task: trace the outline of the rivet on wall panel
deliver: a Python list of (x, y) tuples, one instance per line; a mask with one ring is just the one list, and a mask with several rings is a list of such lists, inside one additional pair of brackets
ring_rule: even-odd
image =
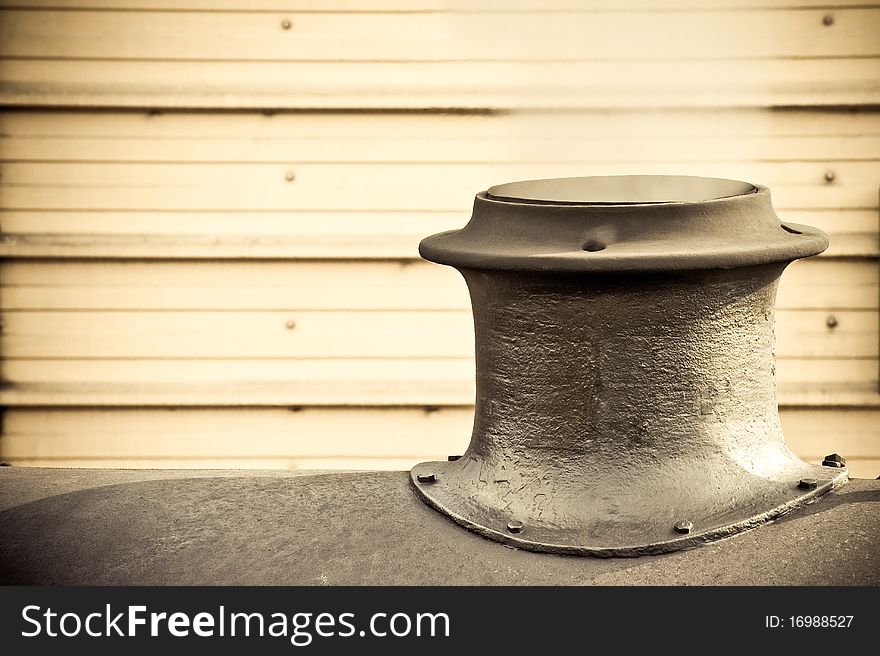
[(286, 329), (291, 330), (295, 328), (296, 327), (296, 323), (292, 320), (288, 320), (285, 324)]
[(292, 25), (292, 21), (288, 19), (284, 19), (283, 21), (282, 19), (281, 25), (282, 29), (287, 30), (291, 29)]
[(295, 180), (295, 176), (294, 172), (290, 171), (289, 171), (285, 174), (284, 178), (287, 182), (291, 182)]
[(833, 329), (838, 326), (838, 321), (834, 315), (829, 315), (826, 319), (826, 324), (829, 329)]
[(834, 21), (834, 17), (832, 15), (828, 14), (823, 17), (822, 21), (823, 25), (828, 26), (829, 26), (833, 25)]
[(829, 170), (825, 173), (824, 178), (827, 183), (831, 183), (835, 180), (836, 176), (834, 172)]

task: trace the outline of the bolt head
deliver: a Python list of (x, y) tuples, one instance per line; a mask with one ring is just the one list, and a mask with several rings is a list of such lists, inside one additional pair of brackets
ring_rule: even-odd
[(826, 455), (822, 463), (823, 466), (839, 468), (845, 467), (846, 463), (846, 458), (836, 453), (831, 453), (833, 454)]
[(693, 523), (686, 520), (677, 522), (674, 526), (674, 530), (679, 533), (684, 534), (690, 533), (693, 528)]
[(462, 456), (460, 455), (449, 455), (448, 457), (448, 461), (451, 462), (459, 460)]
[(818, 481), (815, 479), (808, 479), (804, 478), (806, 479), (801, 479), (798, 483), (798, 488), (803, 489), (816, 489), (818, 486)]
[(417, 474), (417, 481), (421, 483), (431, 483), (436, 482), (436, 476), (433, 472), (428, 474)]
[(513, 520), (507, 524), (507, 528), (510, 533), (516, 534), (521, 533), (524, 529), (524, 525), (521, 521)]

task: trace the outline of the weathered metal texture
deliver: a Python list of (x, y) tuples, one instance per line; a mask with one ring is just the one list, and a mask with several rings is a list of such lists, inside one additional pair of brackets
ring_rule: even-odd
[(828, 237), (811, 227), (782, 225), (772, 209), (768, 189), (737, 182), (694, 178), (640, 178), (580, 179), (504, 185), (477, 196), (472, 220), (464, 229), (427, 238), (419, 248), (425, 258), (458, 267), (470, 290), (475, 322), (477, 399), (471, 445), (459, 460), (418, 464), (411, 472), (412, 486), (423, 500), (458, 523), (485, 536), (530, 550), (603, 556), (631, 556), (668, 551), (731, 535), (787, 512), (847, 481), (844, 463), (823, 466), (804, 464), (785, 447), (776, 404), (773, 321), (777, 281), (788, 262), (823, 251)]
[(9, 467), (0, 470), (0, 584), (75, 585), (755, 585), (879, 585), (880, 576), (880, 480), (855, 480), (802, 510), (708, 547), (637, 558), (573, 558), (504, 547), (463, 529), (415, 498), (406, 472), (313, 473), (305, 471), (225, 471), (44, 469)]

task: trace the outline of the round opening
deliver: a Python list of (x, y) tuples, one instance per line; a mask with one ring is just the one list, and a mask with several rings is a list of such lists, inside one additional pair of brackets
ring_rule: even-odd
[(590, 252), (595, 252), (603, 250), (607, 247), (605, 244), (599, 241), (595, 240), (591, 240), (586, 242), (582, 245), (582, 250)]
[(595, 204), (599, 205), (689, 202), (698, 202), (754, 193), (757, 188), (752, 184), (733, 180), (687, 176), (646, 176), (613, 176), (561, 178), (515, 182), (493, 186), (487, 191), (490, 198), (530, 203), (563, 204)]

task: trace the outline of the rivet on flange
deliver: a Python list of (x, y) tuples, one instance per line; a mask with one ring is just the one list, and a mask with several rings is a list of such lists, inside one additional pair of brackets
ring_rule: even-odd
[(845, 457), (835, 453), (833, 453), (826, 456), (825, 457), (822, 462), (822, 466), (838, 468), (842, 468), (846, 466), (846, 461)]
[(690, 533), (693, 528), (693, 523), (689, 521), (679, 521), (674, 526), (674, 530), (679, 533), (686, 534)]

